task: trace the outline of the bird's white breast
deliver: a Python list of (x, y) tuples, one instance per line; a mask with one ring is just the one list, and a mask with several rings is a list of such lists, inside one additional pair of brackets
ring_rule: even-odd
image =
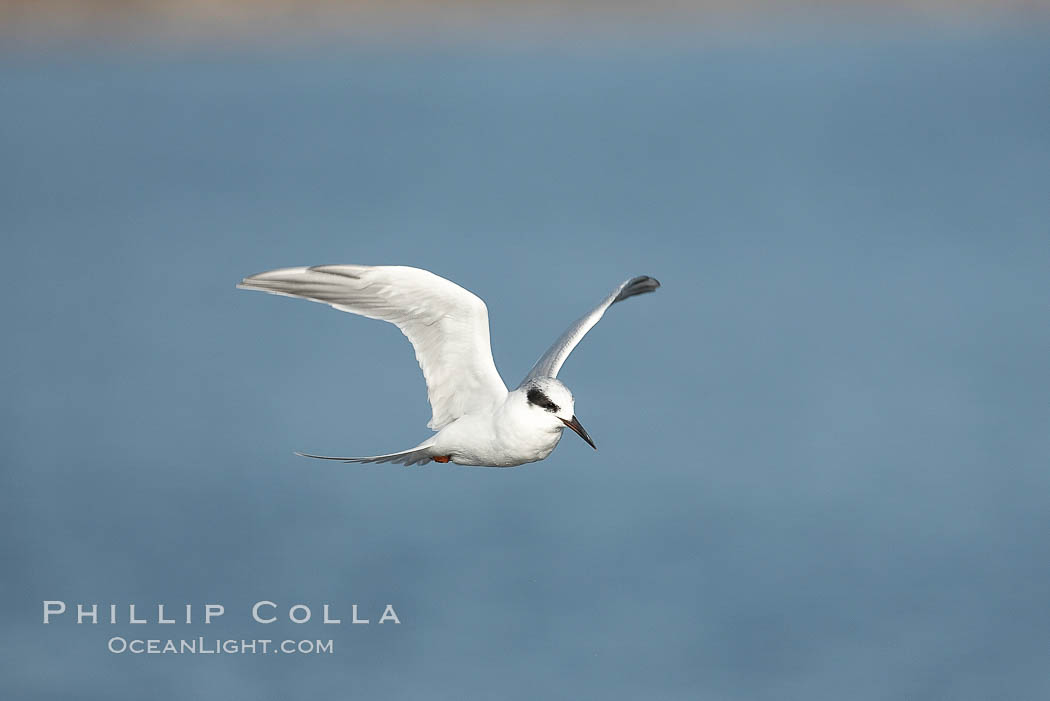
[(448, 454), (454, 463), (463, 465), (509, 467), (545, 459), (555, 449), (562, 435), (562, 430), (552, 430), (531, 420), (528, 411), (508, 402), (492, 413), (463, 416), (439, 432), (435, 437), (434, 449), (440, 454)]

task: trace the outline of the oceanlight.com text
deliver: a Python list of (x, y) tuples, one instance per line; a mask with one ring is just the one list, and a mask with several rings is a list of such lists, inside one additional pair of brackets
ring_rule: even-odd
[(334, 654), (334, 640), (287, 640), (276, 641), (269, 639), (217, 639), (201, 637), (188, 639), (128, 639), (118, 636), (108, 639), (107, 648), (113, 654), (299, 654)]

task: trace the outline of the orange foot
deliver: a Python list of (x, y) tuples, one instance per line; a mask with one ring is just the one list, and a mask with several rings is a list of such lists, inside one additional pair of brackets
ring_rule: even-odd
[(440, 463), (448, 463), (450, 460), (450, 456), (445, 455), (447, 456), (437, 456), (433, 457), (433, 461)]

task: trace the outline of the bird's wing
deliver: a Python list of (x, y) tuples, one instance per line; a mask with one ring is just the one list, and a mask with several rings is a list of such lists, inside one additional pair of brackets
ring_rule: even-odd
[(480, 298), (452, 282), (422, 269), (398, 266), (323, 265), (272, 270), (245, 278), (237, 287), (296, 297), (329, 304), (337, 309), (395, 324), (410, 340), (425, 378), (433, 414), (428, 426), (437, 431), (462, 415), (496, 406), (507, 396), (507, 389), (494, 364), (491, 353), (487, 307)]
[(595, 308), (571, 325), (534, 365), (522, 383), (536, 377), (548, 377), (555, 378), (568, 356), (592, 327), (600, 320), (608, 308), (615, 303), (636, 295), (651, 292), (661, 286), (656, 279), (646, 276), (640, 276), (629, 279), (621, 284)]

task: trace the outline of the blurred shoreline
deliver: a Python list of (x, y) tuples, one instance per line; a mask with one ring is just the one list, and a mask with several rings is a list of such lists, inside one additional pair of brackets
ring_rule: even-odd
[(924, 25), (969, 25), (1043, 23), (1050, 19), (1050, 0), (921, 0), (912, 2), (891, 0), (800, 1), (796, 0), (701, 0), (697, 2), (662, 0), (648, 3), (568, 1), (402, 0), (397, 2), (312, 0), (0, 0), (0, 39), (22, 41), (77, 39), (155, 40), (250, 40), (260, 38), (292, 41), (317, 35), (367, 40), (486, 37), (495, 33), (500, 40), (516, 34), (544, 36), (658, 32), (731, 27), (776, 26), (824, 21), (885, 21)]

